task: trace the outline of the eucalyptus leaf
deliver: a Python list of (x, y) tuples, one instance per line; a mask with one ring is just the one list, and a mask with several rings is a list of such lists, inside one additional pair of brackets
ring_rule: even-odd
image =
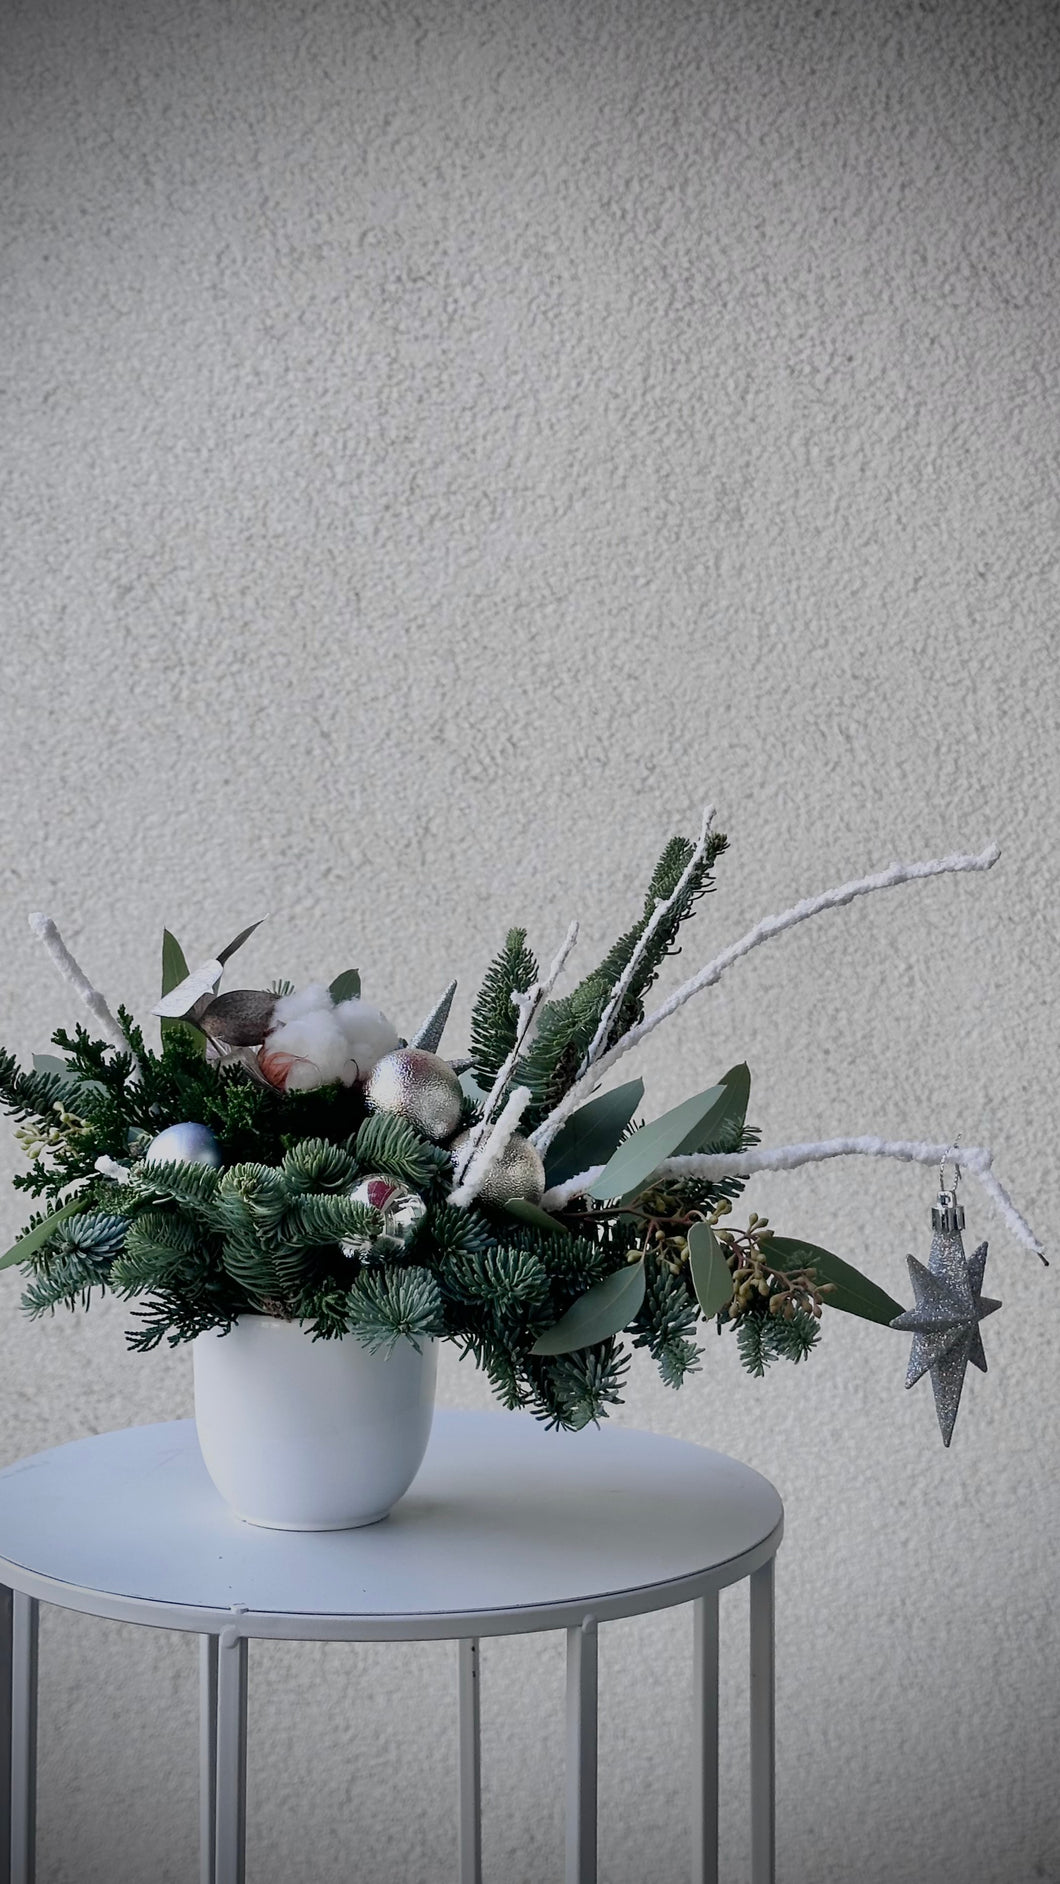
[(359, 998), (361, 993), (361, 980), (359, 971), (352, 968), (339, 975), (328, 987), (333, 1003), (337, 1004), (350, 999)]
[(703, 1315), (707, 1318), (715, 1317), (728, 1305), (733, 1293), (733, 1278), (721, 1246), (711, 1226), (699, 1220), (691, 1226), (688, 1233), (689, 1265), (696, 1297)]
[[(163, 998), (187, 980), (189, 972), (183, 949), (177, 940), (167, 928), (163, 930), (161, 992)], [(168, 1016), (160, 1016), (160, 1030), (163, 1037), (174, 1031), (183, 1031), (195, 1043), (200, 1053), (205, 1054), (206, 1046), (205, 1036), (195, 1027), (187, 1025), (185, 1021)]]
[(611, 1158), (643, 1098), (644, 1082), (638, 1078), (595, 1097), (580, 1108), (567, 1120), (549, 1150), (546, 1159), (546, 1186), (550, 1189)]
[(884, 1325), (903, 1312), (902, 1307), (878, 1285), (842, 1259), (816, 1245), (797, 1239), (775, 1235), (762, 1246), (767, 1260), (774, 1256), (783, 1269), (805, 1268), (813, 1271), (818, 1284), (831, 1283), (836, 1286), (822, 1297), (826, 1306)]
[(669, 1158), (697, 1151), (724, 1117), (731, 1105), (730, 1089), (723, 1082), (692, 1097), (658, 1119), (643, 1126), (622, 1143), (589, 1189), (589, 1195), (601, 1199), (616, 1198), (627, 1201), (641, 1190), (658, 1166)]
[(621, 1332), (636, 1315), (644, 1300), (646, 1283), (643, 1258), (635, 1264), (627, 1264), (590, 1289), (577, 1300), (554, 1327), (539, 1337), (532, 1350), (534, 1355), (549, 1356), (564, 1354), (595, 1345)]
[(504, 1206), (507, 1213), (524, 1222), (546, 1231), (566, 1235), (570, 1234), (569, 1228), (555, 1217), (527, 1199), (512, 1199)]
[(48, 1054), (33, 1054), (32, 1059), (33, 1068), (37, 1073), (61, 1079), (65, 1085), (77, 1084), (77, 1075), (66, 1061), (57, 1056)]
[(0, 1271), (22, 1261), (45, 1243), (62, 1221), (87, 1209), (87, 1200), (81, 1196), (62, 1206), (27, 1233), (0, 1257)]
[(166, 996), (187, 977), (189, 972), (185, 954), (180, 944), (168, 929), (163, 929), (162, 956), (161, 995)]
[(263, 922), (266, 918), (260, 918), (245, 928), (222, 950), (218, 952), (217, 958), (222, 965), (243, 945)]

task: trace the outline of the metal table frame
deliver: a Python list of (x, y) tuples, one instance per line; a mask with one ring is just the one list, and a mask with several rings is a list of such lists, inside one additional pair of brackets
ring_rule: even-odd
[(458, 1643), (459, 1884), (482, 1884), (481, 1834), (479, 1639), (564, 1628), (566, 1632), (566, 1884), (597, 1884), (597, 1649), (600, 1623), (684, 1604), (693, 1604), (692, 1884), (718, 1884), (719, 1590), (746, 1578), (750, 1579), (750, 1799), (752, 1884), (773, 1884), (775, 1872), (774, 1560), (783, 1532), (783, 1519), (753, 1549), (701, 1573), (579, 1602), (558, 1602), (545, 1607), (395, 1616), (260, 1612), (195, 1608), (74, 1586), (0, 1558), (0, 1776), (8, 1774), (8, 1786), (0, 1785), (0, 1884), (35, 1884), (38, 1629), (40, 1602), (116, 1620), (200, 1635), (200, 1884), (245, 1884), (248, 1645), (251, 1640), (454, 1640)]

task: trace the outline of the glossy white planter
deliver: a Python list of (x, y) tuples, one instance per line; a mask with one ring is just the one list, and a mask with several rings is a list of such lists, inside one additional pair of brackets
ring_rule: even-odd
[(370, 1353), (354, 1336), (313, 1341), (302, 1324), (248, 1314), (225, 1335), (211, 1331), (194, 1339), (195, 1416), (201, 1453), (212, 1481), (228, 1504), (245, 1521), (270, 1528), (308, 1531), (353, 1528), (382, 1520), (409, 1487), (424, 1457), (432, 1423), (437, 1359), (435, 1342), (425, 1341), (419, 1353), (410, 1341), (400, 1340), (388, 1355)]

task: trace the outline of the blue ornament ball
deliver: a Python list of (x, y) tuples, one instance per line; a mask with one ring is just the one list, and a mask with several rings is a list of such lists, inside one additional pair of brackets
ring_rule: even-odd
[(175, 1163), (199, 1164), (219, 1168), (222, 1162), (220, 1149), (212, 1131), (204, 1125), (196, 1122), (180, 1122), (162, 1130), (148, 1145), (143, 1162), (150, 1164)]

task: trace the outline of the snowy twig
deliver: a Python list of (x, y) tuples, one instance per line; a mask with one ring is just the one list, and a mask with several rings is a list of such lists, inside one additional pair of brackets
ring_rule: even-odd
[(657, 899), (654, 910), (641, 935), (606, 1005), (580, 1070), (581, 1077), (595, 1064), (605, 1049), (608, 1032), (615, 1014), (619, 1009), (649, 943), (661, 923), (678, 902), (701, 859), (705, 851), (716, 813), (714, 806), (707, 806), (704, 811), (699, 839), (670, 897)]
[(796, 905), (779, 915), (767, 917), (681, 986), (642, 1021), (631, 1028), (580, 1077), (532, 1135), (535, 1146), (543, 1153), (566, 1120), (617, 1060), (645, 1038), (696, 994), (717, 982), (728, 967), (767, 940), (824, 911), (850, 903), (859, 896), (915, 880), (950, 873), (988, 870), (997, 861), (1000, 851), (995, 844), (979, 855), (952, 855), (945, 858), (907, 864), (896, 863), (881, 872), (845, 884)]
[(527, 1087), (518, 1087), (513, 1090), (484, 1143), (480, 1144), (466, 1164), (462, 1180), (450, 1194), (448, 1202), (455, 1207), (467, 1207), (480, 1191), (485, 1181), (503, 1154), (532, 1096)]
[[(952, 1141), (946, 1145), (917, 1141), (887, 1141), (877, 1137), (863, 1136), (769, 1148), (756, 1147), (728, 1154), (705, 1153), (672, 1158), (659, 1165), (657, 1175), (700, 1179), (712, 1182), (731, 1177), (747, 1177), (763, 1171), (780, 1171), (851, 1155), (868, 1155), (939, 1167), (948, 1159), (955, 1157)], [(1044, 1248), (993, 1173), (993, 1153), (985, 1147), (962, 1148), (956, 1158), (961, 1169), (973, 1173), (1016, 1238), (1044, 1261)], [(583, 1194), (605, 1168), (598, 1165), (549, 1190), (542, 1201), (545, 1209), (555, 1212), (563, 1208), (573, 1197)]]
[(113, 1043), (124, 1051), (131, 1051), (130, 1044), (102, 994), (93, 987), (64, 943), (54, 920), (39, 913), (34, 913), (29, 916), (29, 925), (34, 934), (41, 940), (63, 978), (71, 985)]
[(129, 1182), (131, 1174), (128, 1168), (122, 1165), (108, 1155), (104, 1153), (95, 1160), (95, 1169), (104, 1177), (123, 1184)]
[(455, 1168), (455, 1182), (458, 1187), (462, 1186), (479, 1146), (490, 1131), (492, 1121), (518, 1059), (530, 1040), (542, 1007), (560, 975), (577, 939), (579, 924), (572, 921), (545, 977), (524, 992), (517, 991), (511, 996), (519, 1016), (513, 1046), (500, 1068), (484, 1104), (481, 1120), (471, 1128), (467, 1144)]

